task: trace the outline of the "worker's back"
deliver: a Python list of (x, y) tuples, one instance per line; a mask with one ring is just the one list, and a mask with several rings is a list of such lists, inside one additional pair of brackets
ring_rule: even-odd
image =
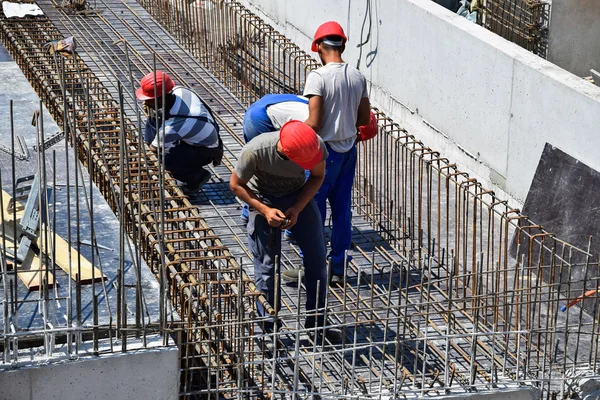
[(319, 135), (334, 151), (344, 153), (351, 149), (356, 139), (356, 123), (359, 104), (362, 97), (368, 97), (366, 79), (358, 70), (346, 63), (340, 62), (329, 62), (324, 66), (311, 72), (307, 79), (303, 95), (309, 97), (314, 95), (323, 97), (323, 104), (324, 112)]
[(189, 89), (182, 87), (175, 87), (172, 92), (175, 97), (175, 101), (172, 107), (168, 111), (167, 119), (165, 123), (165, 141), (168, 148), (173, 146), (173, 143), (181, 140), (191, 145), (200, 146), (211, 148), (217, 147), (219, 143), (219, 132), (215, 121), (209, 110), (197, 94)]

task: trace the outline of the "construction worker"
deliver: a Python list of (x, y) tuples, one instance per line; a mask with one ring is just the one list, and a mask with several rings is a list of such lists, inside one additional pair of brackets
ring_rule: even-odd
[[(145, 131), (145, 139), (151, 150), (155, 151), (159, 148), (164, 149), (165, 155), (165, 168), (178, 180), (184, 183), (183, 190), (188, 195), (198, 192), (210, 178), (210, 172), (202, 167), (212, 163), (216, 165), (220, 164), (223, 153), (223, 145), (219, 135), (219, 128), (209, 108), (198, 95), (189, 89), (175, 85), (169, 75), (161, 71), (156, 71), (148, 74), (141, 79), (140, 86), (136, 92), (137, 99), (143, 102), (143, 107), (147, 115)], [(163, 107), (165, 115), (164, 125), (162, 122)], [(165, 94), (164, 105), (162, 96), (163, 89)], [(157, 125), (160, 129), (157, 135)]]
[[(246, 143), (262, 133), (275, 131), (280, 129), (285, 123), (291, 120), (298, 120), (303, 121), (308, 118), (308, 99), (299, 95), (289, 94), (267, 94), (255, 102), (246, 110), (243, 121), (243, 133)], [(244, 204), (242, 208), (241, 218), (244, 223), (248, 223), (248, 205)], [(292, 236), (290, 231), (286, 230), (283, 237), (287, 240), (292, 240)]]
[(245, 141), (248, 142), (261, 133), (270, 132), (278, 130), (287, 122), (291, 120), (296, 120), (305, 121), (308, 117), (308, 99), (302, 96), (291, 94), (267, 94), (252, 104), (247, 110), (244, 116), (243, 125), (243, 132)]
[[(345, 255), (351, 244), (352, 225), (351, 220), (351, 195), (355, 172), (357, 153), (355, 144), (357, 139), (357, 127), (370, 124), (370, 105), (365, 77), (356, 69), (343, 61), (342, 56), (347, 38), (339, 23), (331, 21), (323, 24), (316, 31), (312, 45), (312, 51), (318, 52), (323, 66), (311, 72), (307, 77), (304, 89), (304, 96), (309, 98), (309, 117), (305, 122), (316, 131), (326, 144), (329, 154), (327, 162), (325, 179), (315, 198), (324, 225), (326, 218), (326, 200), (329, 200), (332, 215), (331, 248), (329, 255), (332, 262), (330, 284), (335, 285), (342, 284), (344, 280)], [(288, 270), (284, 276), (287, 281), (297, 280), (297, 270)]]
[[(249, 245), (254, 259), (254, 277), (257, 288), (265, 293), (270, 304), (279, 309), (279, 299), (274, 299), (274, 269), (275, 257), (281, 254), (281, 229), (291, 229), (304, 255), (306, 290), (306, 308), (309, 312), (305, 321), (305, 327), (323, 326), (323, 316), (315, 318), (314, 309), (324, 307), (326, 274), (326, 251), (320, 214), (313, 197), (323, 182), (325, 174), (325, 161), (328, 154), (324, 143), (309, 126), (300, 121), (293, 120), (284, 124), (279, 131), (264, 133), (253, 139), (244, 146), (230, 181), (230, 187), (233, 193), (250, 206), (249, 221), (247, 227)], [(267, 321), (264, 326), (266, 333), (273, 330), (273, 321)], [(259, 315), (267, 317), (264, 308), (259, 303), (258, 308)], [(310, 170), (310, 177), (306, 179), (305, 170)], [(320, 280), (319, 290), (317, 306), (317, 284)]]

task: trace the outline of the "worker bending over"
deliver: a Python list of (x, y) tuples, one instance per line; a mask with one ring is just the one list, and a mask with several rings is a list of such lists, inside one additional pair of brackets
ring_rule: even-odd
[[(342, 284), (344, 280), (344, 260), (346, 252), (350, 247), (352, 230), (351, 215), (351, 202), (357, 155), (355, 143), (357, 139), (357, 127), (370, 124), (370, 105), (365, 77), (356, 69), (344, 62), (341, 56), (344, 50), (347, 39), (341, 26), (334, 21), (323, 23), (316, 31), (312, 45), (312, 50), (319, 53), (323, 66), (309, 73), (304, 88), (304, 96), (309, 98), (309, 116), (306, 123), (314, 129), (325, 142), (329, 153), (324, 181), (315, 198), (324, 225), (326, 218), (326, 200), (329, 200), (332, 215), (331, 248), (330, 254), (332, 265), (331, 284)], [(293, 280), (296, 271), (287, 271), (286, 280)]]
[[(137, 99), (143, 102), (143, 107), (147, 114), (147, 118), (144, 138), (152, 150), (163, 149), (165, 153), (165, 167), (176, 179), (185, 183), (183, 189), (185, 194), (192, 194), (199, 191), (210, 178), (210, 172), (202, 167), (212, 163), (216, 165), (220, 164), (223, 154), (223, 144), (219, 135), (219, 128), (209, 108), (196, 93), (184, 87), (176, 86), (171, 78), (165, 72), (157, 71), (148, 74), (141, 79), (139, 87), (136, 92)], [(162, 121), (163, 107), (165, 115), (164, 125)], [(162, 96), (164, 88), (164, 105)], [(157, 135), (157, 125), (159, 130)]]
[(302, 96), (291, 94), (267, 94), (252, 104), (246, 111), (243, 121), (243, 132), (245, 141), (248, 142), (257, 136), (263, 133), (278, 130), (287, 122), (291, 120), (296, 120), (305, 121), (308, 117), (308, 99)]
[[(309, 312), (304, 327), (324, 326), (322, 314), (315, 321), (314, 312), (316, 305), (320, 309), (324, 307), (326, 283), (326, 252), (321, 217), (313, 198), (323, 181), (325, 173), (325, 163), (328, 153), (323, 142), (310, 127), (302, 122), (293, 120), (284, 124), (279, 131), (264, 133), (256, 137), (244, 146), (230, 181), (230, 186), (233, 193), (250, 206), (249, 221), (247, 227), (249, 246), (254, 258), (254, 277), (258, 289), (265, 293), (270, 304), (279, 309), (279, 299), (274, 299), (274, 269), (275, 257), (281, 254), (281, 229), (291, 229), (304, 256), (306, 291), (306, 308)], [(258, 307), (259, 315), (266, 316), (265, 310), (259, 303)], [(273, 327), (272, 321), (266, 323), (265, 329), (268, 333)], [(318, 295), (319, 301), (317, 305), (317, 284), (321, 282)], [(305, 170), (310, 170), (310, 177), (306, 179)]]
[[(280, 129), (285, 123), (291, 120), (298, 120), (303, 121), (308, 118), (308, 99), (302, 96), (291, 94), (267, 94), (252, 104), (245, 112), (243, 122), (243, 134), (246, 143), (262, 133), (275, 131)], [(243, 204), (242, 209), (241, 218), (244, 223), (248, 223), (248, 204)], [(287, 240), (292, 240), (292, 236), (290, 231), (286, 230), (283, 237)]]

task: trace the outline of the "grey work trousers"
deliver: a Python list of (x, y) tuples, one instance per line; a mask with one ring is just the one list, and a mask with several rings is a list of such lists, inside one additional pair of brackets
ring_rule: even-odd
[[(323, 226), (320, 213), (314, 201), (312, 199), (299, 215), (297, 223), (291, 229), (295, 239), (303, 254), (304, 272), (306, 291), (306, 309), (309, 313), (305, 323), (308, 328), (315, 325), (322, 326), (324, 321), (321, 312), (315, 322), (314, 312), (317, 298), (317, 282), (320, 280), (318, 300), (318, 307), (321, 311), (324, 307), (327, 281), (326, 254)], [(280, 299), (275, 299), (274, 286), (274, 278), (275, 256), (281, 256), (281, 229), (271, 227), (264, 216), (251, 208), (247, 228), (249, 246), (254, 258), (254, 277), (257, 288), (265, 294), (270, 304), (280, 310)], [(300, 191), (295, 192), (281, 197), (259, 195), (262, 202), (283, 212), (295, 204)], [(260, 316), (266, 316), (264, 308), (258, 303), (258, 311)]]

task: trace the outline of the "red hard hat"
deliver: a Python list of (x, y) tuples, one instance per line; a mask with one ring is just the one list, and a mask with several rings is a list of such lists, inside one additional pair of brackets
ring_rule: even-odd
[(280, 142), (284, 152), (290, 160), (304, 169), (309, 170), (313, 168), (322, 161), (323, 154), (318, 137), (314, 130), (309, 126), (302, 122), (297, 120), (290, 120), (281, 127), (280, 134)]
[(136, 98), (141, 101), (150, 100), (155, 98), (155, 90), (154, 79), (156, 75), (156, 95), (162, 96), (163, 90), (163, 83), (164, 85), (164, 92), (169, 93), (174, 88), (175, 84), (168, 74), (162, 71), (156, 71), (148, 74), (143, 77), (140, 82), (140, 87), (136, 91)]
[(324, 38), (328, 36), (337, 36), (342, 38), (344, 45), (347, 40), (347, 38), (340, 24), (334, 21), (328, 21), (319, 26), (315, 33), (311, 48), (312, 52), (318, 52), (317, 43)]
[(368, 125), (360, 126), (358, 136), (356, 141), (365, 141), (373, 138), (377, 135), (378, 131), (378, 125), (377, 120), (373, 112), (370, 110), (370, 120)]

